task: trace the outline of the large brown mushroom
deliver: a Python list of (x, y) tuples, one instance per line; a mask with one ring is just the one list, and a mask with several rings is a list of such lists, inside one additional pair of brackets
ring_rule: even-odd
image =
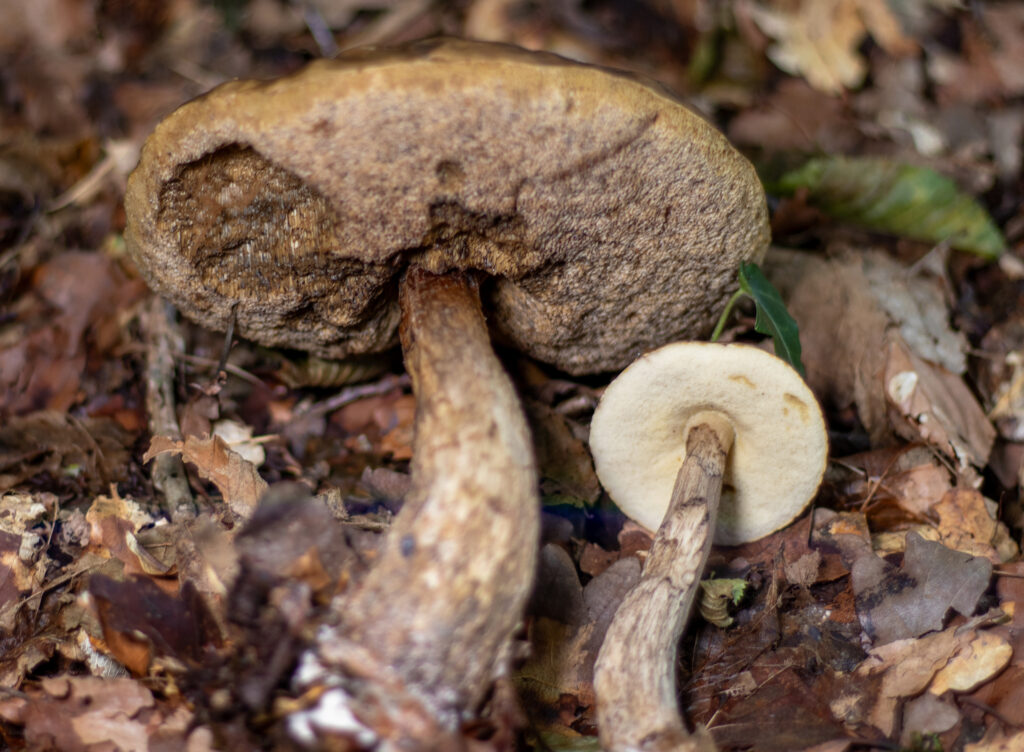
[(615, 369), (665, 341), (705, 333), (734, 288), (738, 262), (761, 258), (769, 239), (764, 195), (753, 169), (713, 128), (656, 85), (618, 73), (501, 45), (446, 40), (354, 52), (273, 82), (231, 82), (175, 111), (150, 136), (127, 188), (128, 246), (149, 284), (201, 324), (223, 329), (234, 315), (239, 333), (264, 344), (302, 348), (328, 358), (392, 347), (399, 330), (418, 401), (412, 492), (374, 569), (341, 607), (338, 635), (393, 672), (443, 727), (450, 728), (477, 705), (507, 662), (510, 643), (531, 585), (538, 525), (535, 473), (527, 430), (511, 384), (490, 349), (489, 336), (574, 374)]

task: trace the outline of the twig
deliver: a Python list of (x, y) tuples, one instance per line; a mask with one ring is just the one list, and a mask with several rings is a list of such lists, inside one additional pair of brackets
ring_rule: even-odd
[(334, 411), (350, 403), (366, 397), (385, 394), (395, 389), (408, 387), (411, 383), (408, 374), (388, 374), (376, 382), (348, 387), (344, 388), (337, 394), (323, 401), (315, 403), (306, 408), (296, 408), (292, 420), (303, 418), (323, 415)]
[[(184, 340), (174, 316), (173, 308), (155, 296), (144, 311), (141, 318), (147, 354), (146, 361), (147, 365), (146, 374), (147, 388), (146, 401), (150, 432), (154, 435), (163, 435), (179, 441), (182, 437), (175, 412), (174, 368), (174, 353), (184, 351)], [(168, 453), (163, 453), (154, 458), (151, 473), (153, 484), (164, 496), (168, 512), (174, 521), (192, 519), (196, 514), (196, 507), (181, 457)]]

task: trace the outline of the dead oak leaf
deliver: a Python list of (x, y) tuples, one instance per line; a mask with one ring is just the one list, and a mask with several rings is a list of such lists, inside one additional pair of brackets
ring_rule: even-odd
[(944, 618), (950, 607), (965, 616), (971, 616), (979, 598), (988, 586), (992, 572), (992, 563), (983, 558), (971, 556), (924, 539), (915, 532), (907, 533), (903, 568), (879, 570), (874, 580), (858, 581), (854, 578), (858, 612), (863, 628), (878, 646), (902, 639), (918, 637), (928, 632), (942, 629)]
[(837, 94), (845, 89), (860, 86), (868, 69), (858, 50), (869, 33), (887, 53), (895, 56), (910, 54), (916, 50), (916, 44), (903, 34), (898, 21), (884, 0), (777, 0), (770, 4), (750, 2), (742, 6), (764, 34), (775, 41), (766, 52), (773, 63), (788, 73), (804, 77), (810, 85), (821, 91)]
[(215, 485), (232, 511), (244, 518), (250, 518), (260, 498), (267, 489), (267, 484), (260, 476), (255, 466), (230, 448), (222, 438), (215, 436), (202, 438), (188, 435), (183, 441), (164, 436), (154, 436), (149, 449), (143, 459), (147, 462), (160, 454), (167, 452), (178, 455), (196, 467), (201, 476)]

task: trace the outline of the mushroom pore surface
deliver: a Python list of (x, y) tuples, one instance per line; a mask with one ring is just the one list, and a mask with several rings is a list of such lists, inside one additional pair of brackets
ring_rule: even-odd
[(239, 333), (264, 344), (303, 348), (328, 358), (384, 349), (396, 343), (398, 277), (411, 264), (435, 273), (457, 270), (478, 271), (489, 279), (483, 289), (493, 334), (523, 351), (575, 374), (618, 368), (667, 340), (697, 336), (708, 330), (733, 289), (739, 261), (760, 259), (769, 239), (763, 192), (752, 167), (718, 132), (659, 88), (624, 75), (506, 46), (446, 40), (322, 61), (276, 82), (231, 82), (175, 111), (150, 137), (126, 193), (128, 247), (151, 286), (205, 326), (225, 328), (234, 308)]
[(685, 457), (686, 430), (696, 415), (709, 411), (721, 414), (733, 426), (734, 440), (726, 461), (721, 502), (714, 538), (717, 544), (732, 545), (760, 538), (788, 524), (812, 498), (824, 473), (828, 445), (824, 419), (816, 398), (798, 374), (779, 358), (750, 345), (690, 342), (672, 344), (643, 356), (622, 372), (606, 389), (591, 424), (591, 442), (597, 473), (608, 493), (626, 515), (652, 530), (658, 530), (671, 499), (677, 475)]

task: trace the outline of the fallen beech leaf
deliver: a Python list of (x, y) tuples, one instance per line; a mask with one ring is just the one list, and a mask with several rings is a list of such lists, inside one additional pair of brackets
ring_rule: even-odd
[[(640, 578), (640, 565), (636, 557), (627, 557), (616, 562), (590, 581), (582, 592), (584, 608), (580, 608), (578, 603), (562, 611), (562, 617), (571, 620), (568, 624), (554, 618), (542, 617), (535, 620), (530, 633), (534, 649), (531, 657), (518, 673), (517, 681), (525, 692), (549, 706), (564, 707), (554, 728), (561, 729), (584, 719), (591, 723), (595, 699), (593, 692), (593, 668), (606, 631), (621, 601)], [(562, 558), (556, 554), (553, 559)]]
[(163, 436), (154, 436), (143, 459), (147, 462), (159, 454), (168, 452), (179, 455), (186, 461), (194, 465), (201, 476), (214, 484), (232, 511), (244, 518), (250, 517), (260, 498), (267, 489), (267, 484), (259, 475), (255, 466), (228, 447), (224, 440), (217, 436), (202, 438), (189, 435), (182, 441)]
[(136, 531), (155, 521), (135, 500), (120, 497), (116, 487), (112, 486), (110, 496), (100, 495), (95, 498), (85, 516), (90, 528), (90, 543), (96, 553), (118, 559), (123, 563), (127, 574), (167, 574), (170, 567), (157, 559), (143, 547), (135, 536)]
[(883, 374), (886, 398), (896, 433), (912, 440), (922, 440), (953, 459), (961, 469), (971, 465), (982, 467), (986, 466), (995, 438), (995, 430), (981, 409), (970, 390), (961, 378), (920, 358), (897, 336), (890, 334), (884, 339), (885, 363)]
[(128, 447), (132, 438), (112, 420), (105, 418), (76, 418), (68, 414), (46, 410), (5, 420), (0, 428), (0, 491), (4, 491), (38, 475), (48, 474), (55, 477), (73, 478), (86, 490), (96, 492), (122, 477), (128, 464)]
[(934, 695), (941, 695), (949, 690), (964, 692), (972, 690), (995, 675), (1007, 665), (1012, 657), (1013, 650), (1009, 642), (994, 632), (984, 631), (978, 633), (976, 638), (961, 649), (945, 667), (937, 673), (928, 691)]
[(24, 726), (24, 742), (29, 749), (58, 749), (64, 752), (95, 752), (114, 749), (134, 752), (152, 749), (157, 737), (169, 748), (183, 749), (185, 736), (192, 715), (180, 708), (172, 713), (157, 707), (152, 694), (140, 682), (125, 678), (102, 679), (91, 677), (60, 676), (41, 680), (42, 694), (31, 693), (19, 711), (20, 721)]
[(154, 657), (171, 656), (181, 660), (198, 659), (201, 645), (215, 639), (207, 636), (209, 619), (193, 586), (186, 584), (180, 595), (169, 595), (149, 578), (137, 577), (119, 582), (103, 575), (94, 575), (89, 580), (88, 591), (92, 599), (92, 606), (102, 626), (106, 646), (114, 657), (137, 676), (145, 676)]
[(803, 587), (809, 587), (817, 581), (817, 574), (822, 562), (821, 552), (814, 550), (803, 555), (794, 562), (785, 561), (784, 566), (784, 572), (788, 582)]
[(585, 444), (572, 433), (565, 417), (546, 404), (534, 399), (525, 399), (524, 406), (531, 428), (541, 481), (542, 497), (557, 497), (560, 501), (591, 504), (596, 501), (601, 491), (589, 450)]

